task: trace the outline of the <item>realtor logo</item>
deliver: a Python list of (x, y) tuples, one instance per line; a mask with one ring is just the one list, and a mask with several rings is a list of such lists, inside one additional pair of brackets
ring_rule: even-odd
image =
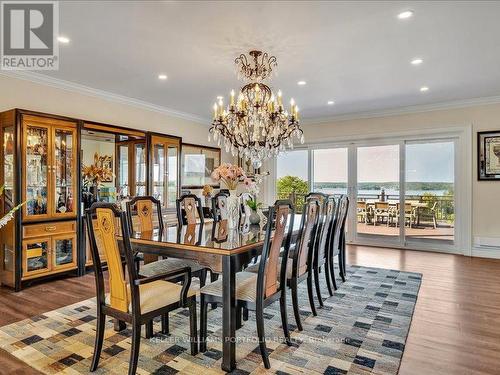
[(58, 33), (58, 1), (1, 1), (1, 56), (0, 69), (5, 70), (58, 70), (58, 45), (56, 41)]

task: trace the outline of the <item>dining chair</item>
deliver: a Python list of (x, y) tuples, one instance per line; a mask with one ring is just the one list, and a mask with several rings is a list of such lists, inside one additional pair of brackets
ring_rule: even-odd
[[(236, 284), (235, 288), (236, 304), (238, 314), (244, 309), (255, 311), (257, 331), (261, 355), (266, 369), (270, 369), (270, 362), (268, 356), (265, 339), (264, 309), (278, 300), (280, 301), (280, 309), (283, 329), (287, 344), (291, 346), (286, 307), (286, 280), (288, 261), (288, 252), (290, 245), (293, 228), (294, 210), (292, 202), (288, 200), (279, 200), (269, 209), (268, 218), (268, 224), (272, 221), (274, 225), (267, 225), (261, 258), (257, 273), (243, 271), (236, 274)], [(215, 302), (218, 306), (222, 305), (223, 297), (222, 281), (218, 280), (200, 289), (200, 351), (204, 353), (207, 349), (206, 341), (207, 337), (207, 305)], [(279, 258), (282, 247), (284, 251), (283, 257)]]
[(335, 257), (338, 257), (339, 271), (342, 281), (345, 282), (346, 273), (345, 234), (345, 225), (348, 212), (349, 200), (347, 195), (341, 195), (338, 200), (334, 223), (334, 229), (333, 236), (330, 241), (330, 254), (328, 255), (329, 261), (330, 273), (335, 290), (337, 289), (334, 266), (334, 261)]
[[(94, 203), (86, 212), (88, 234), (90, 241), (90, 248), (92, 253), (97, 297), (97, 321), (95, 347), (90, 369), (91, 373), (97, 370), (103, 344), (106, 319), (106, 315), (132, 325), (132, 329), (130, 361), (128, 375), (136, 374), (140, 344), (141, 325), (150, 323), (156, 317), (180, 308), (189, 308), (190, 326), (190, 347), (192, 355), (196, 355), (198, 351), (196, 307), (196, 293), (190, 289), (191, 279), (191, 272), (189, 267), (180, 268), (166, 273), (144, 278), (139, 275), (134, 264), (133, 252), (131, 246), (127, 216), (112, 203)], [(103, 272), (103, 267), (100, 256), (101, 252), (105, 254), (109, 276), (109, 293), (107, 296)], [(182, 285), (166, 280), (177, 280), (182, 277)], [(125, 268), (122, 263), (122, 256), (125, 260)], [(118, 234), (121, 228), (121, 242)]]
[[(331, 228), (334, 217), (335, 201), (333, 197), (320, 192), (311, 192), (305, 196), (306, 201), (310, 197), (315, 197), (319, 199), (320, 203), (320, 214), (317, 231), (315, 239), (313, 261), (312, 269), (313, 273), (317, 296), (321, 307), (324, 307), (321, 291), (319, 277), (320, 269), (327, 263), (328, 245), (329, 238), (331, 235)], [(325, 266), (325, 277), (329, 294), (331, 297), (333, 293), (331, 282), (329, 267)]]
[[(293, 309), (297, 327), (299, 331), (303, 331), (300, 315), (298, 297), (298, 284), (307, 279), (307, 286), (309, 302), (313, 315), (317, 316), (313, 295), (313, 274), (312, 270), (316, 235), (321, 209), (320, 200), (316, 197), (309, 197), (304, 204), (301, 222), (295, 246), (290, 249), (286, 255), (288, 258), (286, 285), (291, 289)], [(260, 262), (247, 268), (245, 271), (254, 273), (259, 271)]]
[(230, 195), (223, 191), (219, 191), (213, 198), (212, 196), (212, 210), (214, 217), (214, 221), (227, 220), (229, 215), (228, 214), (227, 201), (227, 197)]
[[(156, 228), (163, 233), (164, 227), (161, 206), (161, 202), (152, 196), (137, 196), (126, 202), (125, 207), (129, 224), (129, 235), (135, 230), (139, 232), (151, 232)], [(140, 254), (140, 252), (136, 252), (136, 265), (138, 270), (140, 266), (140, 261), (144, 261), (145, 264), (158, 260), (158, 256), (147, 254)]]
[(390, 215), (389, 210), (389, 203), (387, 202), (375, 202), (374, 206), (373, 219), (373, 224), (375, 225), (379, 222), (379, 218), (383, 224), (385, 222), (388, 226), (389, 224), (389, 219)]
[[(404, 207), (404, 219), (405, 227), (407, 224), (409, 228), (412, 228), (414, 223), (415, 223), (416, 216), (415, 209), (411, 203), (405, 202)], [(396, 210), (395, 217), (396, 227), (400, 226), (399, 225), (400, 207), (400, 203), (396, 203)]]
[(358, 201), (357, 204), (357, 217), (359, 221), (357, 222), (366, 223), (364, 224), (368, 223), (367, 217), (368, 215), (368, 210), (367, 203), (364, 201)]
[(240, 219), (242, 223), (244, 222), (248, 222), (251, 214), (251, 208), (248, 206), (247, 201), (252, 200), (254, 199), (253, 195), (247, 192), (243, 192), (240, 196)]
[(199, 221), (200, 225), (204, 223), (204, 217), (202, 204), (201, 199), (197, 196), (193, 194), (184, 194), (176, 200), (176, 209), (179, 228), (186, 224), (195, 224)]
[[(161, 213), (161, 202), (151, 196), (138, 196), (130, 200), (126, 205), (126, 209), (129, 226), (128, 230), (130, 235), (137, 232), (137, 236), (151, 237), (152, 233), (157, 231), (160, 238), (164, 233), (163, 217)], [(144, 277), (153, 277), (157, 275), (167, 273), (174, 270), (185, 267), (190, 267), (192, 276), (199, 279), (200, 286), (204, 286), (206, 282), (207, 270), (198, 263), (196, 261), (178, 258), (161, 259), (158, 255), (148, 254), (144, 254), (144, 265), (138, 268), (138, 273)], [(168, 313), (162, 316), (162, 334), (169, 334), (169, 320)], [(147, 339), (153, 335), (153, 326), (152, 322), (147, 325), (146, 335)], [(135, 215), (138, 219), (133, 221)]]

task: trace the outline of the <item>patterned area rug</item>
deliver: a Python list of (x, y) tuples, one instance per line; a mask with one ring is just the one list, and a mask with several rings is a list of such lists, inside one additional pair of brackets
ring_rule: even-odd
[[(279, 306), (277, 302), (265, 310), (267, 343), (272, 367), (269, 371), (263, 367), (256, 337), (256, 325), (251, 312), (250, 318), (237, 333), (237, 374), (257, 373), (298, 374), (311, 373), (334, 374), (397, 374), (404, 349), (421, 281), (421, 274), (374, 268), (350, 266), (348, 270), (348, 280), (341, 284), (335, 295), (324, 300), (324, 308), (318, 308), (318, 316), (312, 316), (308, 302), (305, 282), (300, 286), (302, 315), (304, 329), (301, 333), (293, 326), (292, 338), (295, 343), (290, 347), (283, 343)], [(93, 352), (95, 332), (95, 299), (90, 299), (73, 305), (64, 307), (29, 319), (0, 328), (0, 347), (34, 368), (46, 374), (87, 374)], [(150, 340), (142, 339), (138, 374), (173, 374), (177, 373), (196, 374), (220, 373), (222, 309), (209, 310), (209, 350), (194, 357), (189, 354), (187, 311), (180, 310), (170, 316), (171, 336), (158, 334)], [(105, 342), (97, 374), (124, 374), (128, 369), (131, 330), (127, 329), (119, 333), (114, 332), (110, 321), (105, 333)], [(289, 310), (289, 323), (295, 324), (291, 306)], [(155, 333), (160, 330), (158, 321), (155, 325)], [(327, 295), (326, 284), (323, 289)]]

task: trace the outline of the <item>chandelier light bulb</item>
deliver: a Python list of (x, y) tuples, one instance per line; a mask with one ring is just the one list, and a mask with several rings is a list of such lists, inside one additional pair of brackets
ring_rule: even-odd
[(235, 93), (234, 89), (232, 90), (231, 91), (230, 102), (230, 106), (233, 107), (234, 107), (235, 101)]
[(218, 108), (217, 103), (214, 103), (213, 107), (214, 113), (214, 121), (217, 117), (217, 110)]

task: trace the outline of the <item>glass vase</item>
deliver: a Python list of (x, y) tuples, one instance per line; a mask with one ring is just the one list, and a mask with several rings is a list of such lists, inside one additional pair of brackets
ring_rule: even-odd
[(231, 229), (237, 229), (239, 226), (239, 217), (240, 213), (239, 204), (239, 199), (237, 195), (236, 190), (230, 190), (230, 194), (228, 198), (227, 199), (228, 221), (228, 228)]

